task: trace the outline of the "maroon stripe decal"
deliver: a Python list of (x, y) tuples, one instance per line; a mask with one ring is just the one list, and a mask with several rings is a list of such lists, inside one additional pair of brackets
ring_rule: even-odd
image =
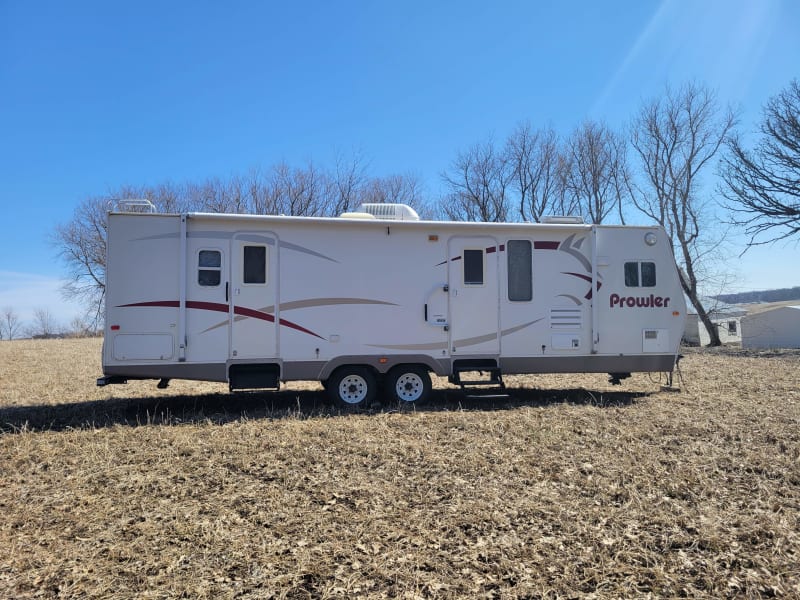
[[(505, 244), (499, 244), (501, 245), (488, 247), (485, 250), (486, 254), (494, 253), (498, 251), (503, 253), (505, 250)], [(452, 258), (447, 261), (443, 261), (434, 266), (441, 266), (446, 264), (449, 262), (453, 262), (457, 261), (462, 260), (462, 256), (459, 256)]]
[[(583, 274), (568, 272), (564, 272), (561, 274), (565, 274), (577, 277), (591, 283), (593, 279), (589, 276)], [(584, 296), (588, 300), (592, 300), (593, 291), (590, 286), (589, 292)], [(597, 290), (599, 291), (603, 283), (597, 280)]]
[(565, 274), (577, 277), (582, 279), (591, 283), (592, 279), (591, 277), (584, 274), (575, 273), (569, 272), (564, 272), (561, 274)]
[(441, 266), (447, 264), (448, 262), (452, 262), (456, 261), (461, 260), (462, 256), (458, 256), (453, 258), (448, 261), (448, 260), (443, 261), (437, 264), (436, 266)]
[[(195, 301), (187, 301), (186, 306), (190, 309), (205, 310), (225, 313), (229, 313), (229, 305), (220, 303), (216, 303)], [(274, 315), (265, 312), (238, 306), (234, 306), (234, 314), (258, 319), (274, 323), (275, 319)], [(144, 302), (121, 305), (118, 307), (163, 307), (178, 308), (180, 304), (179, 301), (154, 301), (150, 302)], [(278, 321), (280, 325), (305, 333), (324, 340), (325, 338), (293, 322), (282, 318)]]
[(145, 302), (135, 303), (117, 306), (120, 307), (172, 307), (176, 308), (180, 306), (178, 301), (156, 301), (154, 302)]
[(554, 241), (534, 241), (534, 249), (547, 250), (556, 250), (560, 247), (560, 242)]
[(311, 335), (325, 341), (325, 338), (295, 323), (281, 318), (280, 321), (280, 325)]
[(206, 302), (194, 301), (186, 301), (187, 308), (193, 309), (214, 311), (219, 312), (227, 313), (229, 310), (228, 304)]

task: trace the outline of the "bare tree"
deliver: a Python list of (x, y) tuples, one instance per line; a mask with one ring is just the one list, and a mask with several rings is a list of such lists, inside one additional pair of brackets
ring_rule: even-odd
[[(243, 179), (234, 176), (227, 180), (222, 180), (218, 178), (212, 178), (199, 185), (188, 185), (187, 201), (183, 204), (192, 209), (218, 213), (235, 213), (246, 212), (247, 193)], [(159, 201), (155, 203), (159, 208), (162, 203)]]
[(737, 117), (729, 110), (721, 112), (714, 93), (703, 87), (689, 83), (678, 90), (667, 89), (665, 95), (643, 105), (633, 125), (631, 143), (640, 160), (644, 175), (643, 185), (633, 196), (634, 205), (643, 213), (663, 226), (672, 241), (673, 249), (682, 268), (681, 282), (684, 290), (710, 335), (712, 345), (720, 345), (719, 336), (699, 296), (698, 285), (712, 249), (717, 248), (719, 241), (713, 239), (712, 219), (704, 218), (706, 203), (699, 191), (699, 179), (705, 168), (715, 156), (735, 125)]
[(38, 308), (34, 310), (33, 321), (28, 331), (31, 337), (46, 338), (54, 337), (60, 333), (60, 327), (50, 311), (45, 308)]
[(135, 198), (140, 197), (150, 200), (157, 207), (159, 211), (167, 213), (177, 213), (184, 212), (191, 209), (188, 202), (185, 186), (180, 186), (170, 182), (164, 182), (153, 188), (146, 188), (142, 190), (137, 194), (133, 189), (129, 191), (124, 189), (117, 193), (117, 197), (122, 198)]
[(22, 324), (18, 315), (12, 307), (8, 306), (2, 309), (2, 314), (0, 317), (0, 339), (4, 339), (11, 340), (18, 336), (21, 331)]
[(335, 216), (351, 210), (357, 206), (362, 195), (364, 186), (366, 182), (366, 162), (360, 154), (355, 153), (349, 159), (340, 154), (336, 158), (335, 170), (332, 176), (332, 191), (330, 203), (324, 210), (324, 214)]
[(275, 204), (278, 213), (293, 216), (320, 216), (324, 214), (328, 205), (331, 192), (331, 184), (330, 177), (316, 166), (313, 162), (309, 161), (304, 168), (293, 168), (285, 163), (279, 163), (272, 169), (271, 188), (274, 193)]
[(375, 177), (368, 180), (365, 186), (362, 196), (362, 202), (379, 203), (402, 203), (412, 206), (419, 205), (422, 200), (422, 184), (418, 177), (410, 174), (402, 175), (396, 174), (385, 177)]
[(568, 140), (565, 147), (566, 177), (566, 192), (580, 208), (581, 212), (586, 215), (591, 223), (602, 224), (616, 209), (620, 222), (624, 224), (623, 205), (629, 194), (627, 157), (625, 140), (604, 124), (591, 121), (587, 121), (576, 129)]
[(800, 234), (800, 82), (794, 79), (786, 89), (767, 102), (760, 125), (761, 138), (752, 151), (745, 150), (740, 137), (732, 137), (727, 144), (728, 150), (721, 163), (721, 175), (725, 185), (720, 188), (734, 216), (734, 224), (743, 226), (750, 237), (749, 246), (767, 243)]
[(97, 329), (83, 316), (77, 315), (71, 320), (67, 330), (68, 337), (74, 337), (78, 338), (91, 337), (97, 334)]
[(530, 123), (520, 123), (506, 141), (506, 152), (512, 174), (510, 188), (516, 193), (519, 218), (523, 221), (539, 222), (545, 214), (566, 214), (560, 201), (563, 197), (560, 187), (564, 180), (559, 170), (564, 164), (559, 155), (558, 138), (553, 129), (532, 130)]
[(447, 217), (454, 220), (497, 222), (506, 221), (508, 214), (508, 199), (507, 194), (513, 173), (508, 158), (496, 149), (492, 140), (486, 142), (475, 144), (465, 152), (460, 153), (452, 165), (450, 171), (442, 174), (442, 178), (450, 191), (443, 201), (442, 209)]
[(70, 221), (55, 228), (52, 239), (66, 265), (68, 278), (62, 289), (63, 296), (82, 302), (90, 313), (92, 322), (96, 324), (100, 320), (105, 293), (107, 217), (108, 202), (103, 199), (86, 199), (78, 205)]

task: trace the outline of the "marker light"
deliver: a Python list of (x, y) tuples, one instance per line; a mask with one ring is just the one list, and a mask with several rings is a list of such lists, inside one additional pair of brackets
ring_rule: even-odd
[(657, 240), (657, 236), (652, 232), (647, 232), (644, 238), (645, 242), (648, 246), (653, 246), (656, 244)]

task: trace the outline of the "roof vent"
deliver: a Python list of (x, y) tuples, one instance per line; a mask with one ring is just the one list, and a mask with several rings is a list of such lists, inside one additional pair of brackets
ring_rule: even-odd
[(377, 219), (399, 221), (419, 221), (420, 219), (416, 211), (408, 205), (396, 203), (363, 203), (356, 211), (360, 213), (366, 213), (372, 215)]
[(359, 219), (374, 220), (375, 216), (371, 214), (361, 211), (356, 212), (345, 212), (340, 214), (340, 218), (353, 219)]
[(542, 217), (540, 222), (546, 224), (586, 224), (582, 216), (562, 215), (549, 215)]
[(155, 205), (150, 201), (146, 199), (114, 199), (109, 202), (114, 212), (137, 212), (156, 213), (157, 211)]

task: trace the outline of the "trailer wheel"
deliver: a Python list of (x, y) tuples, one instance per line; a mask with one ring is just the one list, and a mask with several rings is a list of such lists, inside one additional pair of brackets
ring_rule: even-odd
[(403, 403), (408, 403), (424, 401), (430, 394), (432, 387), (430, 375), (426, 369), (422, 367), (414, 365), (401, 365), (391, 370), (387, 379), (387, 388), (392, 398), (396, 401)]
[(375, 376), (368, 368), (357, 366), (339, 368), (327, 382), (327, 390), (334, 402), (341, 406), (349, 408), (357, 408), (367, 406), (375, 399), (377, 388), (377, 382)]

